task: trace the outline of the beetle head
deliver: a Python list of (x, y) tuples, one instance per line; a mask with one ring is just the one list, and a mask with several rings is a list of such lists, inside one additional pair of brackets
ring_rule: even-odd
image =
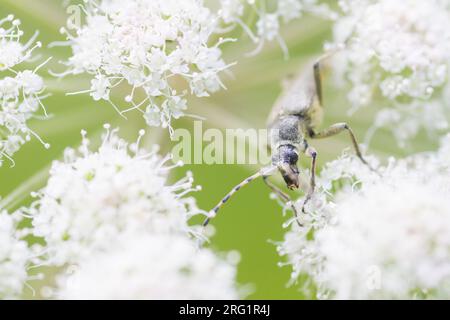
[(297, 164), (299, 158), (298, 153), (295, 147), (291, 145), (283, 145), (279, 147), (278, 152), (277, 166), (285, 181), (288, 188), (290, 189), (299, 188), (299, 172)]

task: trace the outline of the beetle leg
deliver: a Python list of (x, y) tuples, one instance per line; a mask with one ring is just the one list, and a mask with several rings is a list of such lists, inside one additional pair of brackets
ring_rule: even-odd
[(305, 209), (306, 204), (310, 201), (315, 191), (315, 185), (316, 187), (315, 181), (316, 169), (316, 165), (317, 153), (315, 149), (311, 147), (308, 147), (305, 152), (307, 156), (311, 157), (312, 161), (311, 161), (310, 182), (310, 187), (305, 199), (305, 200), (302, 206), (302, 212), (306, 214)]
[(300, 227), (304, 226), (299, 222), (299, 218), (298, 213), (293, 202), (288, 195), (281, 190), (275, 185), (268, 180), (269, 176), (265, 175), (264, 177), (263, 175), (263, 180), (268, 187), (278, 196), (288, 205), (290, 206), (294, 213), (296, 219), (295, 219), (297, 223)]
[(338, 134), (344, 131), (348, 132), (352, 142), (352, 144), (358, 158), (373, 171), (376, 172), (365, 159), (362, 154), (355, 135), (352, 130), (347, 123), (337, 123), (322, 131), (317, 133), (314, 130), (310, 130), (309, 133), (310, 138), (315, 139), (322, 139), (330, 137)]

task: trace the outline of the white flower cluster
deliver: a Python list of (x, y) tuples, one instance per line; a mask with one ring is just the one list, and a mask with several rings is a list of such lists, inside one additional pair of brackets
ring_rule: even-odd
[(351, 86), (348, 97), (354, 111), (375, 101), (377, 106), (384, 107), (375, 120), (374, 129), (384, 126), (391, 127), (398, 141), (402, 145), (410, 138), (416, 135), (422, 127), (430, 131), (447, 129), (448, 99), (450, 92), (448, 78), (450, 63), (450, 3), (446, 0), (432, 0), (428, 1), (412, 0), (399, 1), (379, 0), (339, 0), (343, 15), (336, 21), (334, 28), (335, 42), (339, 44), (347, 42), (347, 50), (335, 56), (334, 65), (339, 83), (349, 82)]
[(49, 296), (65, 298), (134, 298), (145, 299), (177, 297), (182, 298), (233, 298), (237, 296), (234, 286), (235, 266), (219, 258), (210, 250), (197, 248), (200, 234), (195, 227), (188, 225), (188, 220), (194, 215), (207, 213), (197, 208), (194, 198), (186, 194), (200, 189), (193, 186), (192, 174), (188, 173), (186, 177), (173, 184), (167, 182), (170, 170), (182, 164), (166, 165), (170, 157), (162, 158), (157, 155), (155, 150), (149, 153), (138, 147), (145, 131), (140, 132), (137, 142), (130, 145), (118, 137), (117, 130), (110, 130), (109, 125), (105, 125), (106, 131), (98, 151), (90, 151), (89, 142), (84, 131), (80, 150), (66, 149), (64, 162), (54, 161), (46, 187), (33, 195), (38, 199), (28, 208), (23, 209), (23, 213), (31, 217), (34, 235), (46, 241), (42, 259), (44, 265), (63, 267), (62, 272), (57, 278), (58, 286), (55, 290), (50, 288)]
[(26, 242), (21, 239), (22, 235), (20, 231), (17, 229), (19, 221), (21, 220), (19, 214), (10, 214), (5, 211), (0, 211), (0, 295), (0, 299), (7, 299), (16, 298), (21, 294), (28, 277), (27, 267), (31, 256), (31, 252)]
[(448, 162), (450, 155), (450, 135), (444, 139), (440, 150), (436, 153), (416, 155), (402, 160), (391, 160), (388, 166), (379, 169), (382, 176), (369, 170), (355, 158), (345, 157), (328, 164), (321, 176), (322, 191), (310, 205), (304, 228), (293, 227), (287, 234), (284, 243), (279, 246), (280, 254), (288, 256), (289, 264), (293, 264), (292, 278), (295, 282), (302, 273), (308, 275), (317, 287), (319, 298), (355, 299), (392, 298), (446, 298), (450, 293), (450, 186), (450, 166)]
[(132, 110), (141, 110), (148, 125), (170, 127), (171, 119), (181, 117), (187, 108), (185, 96), (187, 92), (181, 88), (183, 80), (187, 82), (190, 92), (198, 97), (207, 96), (223, 87), (219, 74), (228, 67), (221, 58), (222, 53), (219, 47), (226, 40), (220, 39), (213, 44), (213, 34), (218, 31), (218, 17), (205, 7), (202, 0), (131, 0), (127, 1), (117, 0), (88, 0), (85, 7), (86, 23), (78, 27), (75, 35), (70, 35), (66, 29), (61, 29), (67, 36), (73, 51), (73, 55), (68, 62), (69, 69), (67, 73), (77, 74), (87, 73), (93, 76), (89, 92), (95, 100), (106, 100), (112, 103), (110, 95), (112, 90), (124, 82), (132, 87), (131, 92), (123, 98), (130, 108), (120, 111), (121, 115)]
[[(121, 233), (135, 233), (141, 231), (153, 233), (170, 232), (196, 233), (186, 222), (194, 215), (204, 213), (196, 207), (194, 198), (184, 195), (199, 188), (192, 187), (193, 181), (191, 173), (171, 186), (166, 182), (171, 168), (181, 165), (166, 166), (169, 157), (163, 158), (159, 157), (156, 152), (146, 153), (135, 144), (130, 146), (106, 125), (107, 133), (99, 150), (94, 152), (89, 150), (89, 142), (84, 131), (82, 144), (78, 152), (73, 149), (66, 149), (64, 162), (54, 161), (46, 187), (33, 195), (38, 198), (27, 212), (32, 216), (35, 235), (45, 239), (52, 263), (59, 265), (76, 262), (80, 259), (115, 242)], [(140, 137), (145, 133), (141, 130)]]
[(220, 260), (211, 250), (196, 248), (191, 240), (179, 235), (145, 235), (138, 237), (128, 237), (109, 250), (82, 262), (73, 275), (63, 279), (64, 283), (58, 293), (59, 298), (66, 299), (208, 299), (237, 299), (238, 295), (233, 285), (236, 271), (233, 264)]
[(13, 15), (10, 15), (0, 21), (0, 167), (4, 157), (8, 159), (14, 164), (12, 157), (14, 153), (18, 151), (21, 146), (33, 136), (37, 137), (47, 149), (49, 145), (43, 142), (36, 133), (29, 128), (27, 123), (41, 106), (46, 114), (45, 109), (41, 102), (44, 85), (43, 79), (36, 73), (43, 64), (34, 70), (15, 71), (14, 69), (17, 65), (30, 60), (33, 50), (41, 46), (40, 42), (35, 43), (35, 39), (37, 34), (24, 44), (20, 42), (24, 32), (20, 28), (21, 20), (15, 19)]
[[(319, 0), (280, 0), (276, 1), (276, 6), (274, 10), (268, 10), (266, 0), (254, 1), (256, 0), (224, 0), (219, 2), (221, 3), (221, 9), (218, 14), (226, 25), (237, 25), (241, 26), (255, 43), (257, 43), (257, 47), (250, 55), (256, 54), (260, 52), (266, 42), (270, 42), (276, 40), (280, 45), (286, 57), (288, 54), (288, 49), (283, 39), (280, 34), (280, 27), (282, 23), (287, 23), (302, 16), (303, 12), (312, 13), (328, 19), (335, 19), (336, 15), (327, 4)], [(250, 6), (257, 15), (258, 19), (255, 26), (255, 31), (243, 21), (243, 16), (245, 12), (246, 5)]]

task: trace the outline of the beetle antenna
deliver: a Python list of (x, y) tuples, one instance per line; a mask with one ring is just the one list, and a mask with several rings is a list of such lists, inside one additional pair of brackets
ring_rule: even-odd
[(206, 227), (209, 223), (212, 218), (214, 218), (221, 207), (238, 191), (243, 187), (260, 177), (263, 176), (271, 175), (277, 167), (275, 166), (270, 166), (272, 167), (262, 169), (256, 173), (251, 176), (247, 178), (237, 185), (218, 203), (210, 212), (208, 216), (203, 223), (203, 226)]

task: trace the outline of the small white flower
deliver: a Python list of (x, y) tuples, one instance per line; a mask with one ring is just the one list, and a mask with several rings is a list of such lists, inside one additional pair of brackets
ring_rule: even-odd
[(220, 0), (221, 8), (218, 14), (219, 14), (220, 18), (222, 18), (225, 24), (235, 23), (236, 22), (241, 22), (240, 18), (244, 13), (244, 5), (241, 0), (222, 0), (221, 2)]
[(155, 107), (153, 106), (149, 106), (146, 111), (144, 115), (144, 118), (147, 124), (148, 125), (157, 127), (161, 125), (161, 114), (159, 110)]
[(260, 18), (257, 23), (257, 35), (261, 38), (271, 41), (275, 39), (279, 34), (279, 26), (278, 15), (276, 14), (265, 14), (260, 17)]
[(91, 95), (95, 101), (104, 100), (109, 100), (110, 90), (111, 84), (108, 78), (105, 77), (101, 75), (97, 75), (91, 82), (91, 86), (92, 90)]
[(111, 249), (84, 260), (77, 267), (73, 275), (59, 279), (59, 287), (57, 297), (63, 299), (205, 299), (237, 299), (239, 295), (235, 284), (236, 270), (235, 266), (219, 258), (210, 250), (197, 248), (193, 242), (185, 236), (177, 235), (145, 235), (140, 234), (129, 237), (121, 238)]
[(33, 72), (29, 70), (25, 70), (25, 71), (17, 73), (16, 80), (17, 81), (19, 86), (21, 86), (23, 91), (25, 95), (30, 95), (41, 92), (44, 88), (44, 83), (42, 78)]
[(168, 114), (172, 117), (176, 119), (180, 118), (183, 114), (183, 111), (187, 109), (187, 101), (179, 96), (175, 95), (174, 95), (170, 97), (163, 103), (162, 107), (166, 112)]
[(302, 1), (298, 0), (279, 0), (277, 5), (277, 12), (283, 19), (285, 23), (286, 23), (301, 16), (302, 6)]

